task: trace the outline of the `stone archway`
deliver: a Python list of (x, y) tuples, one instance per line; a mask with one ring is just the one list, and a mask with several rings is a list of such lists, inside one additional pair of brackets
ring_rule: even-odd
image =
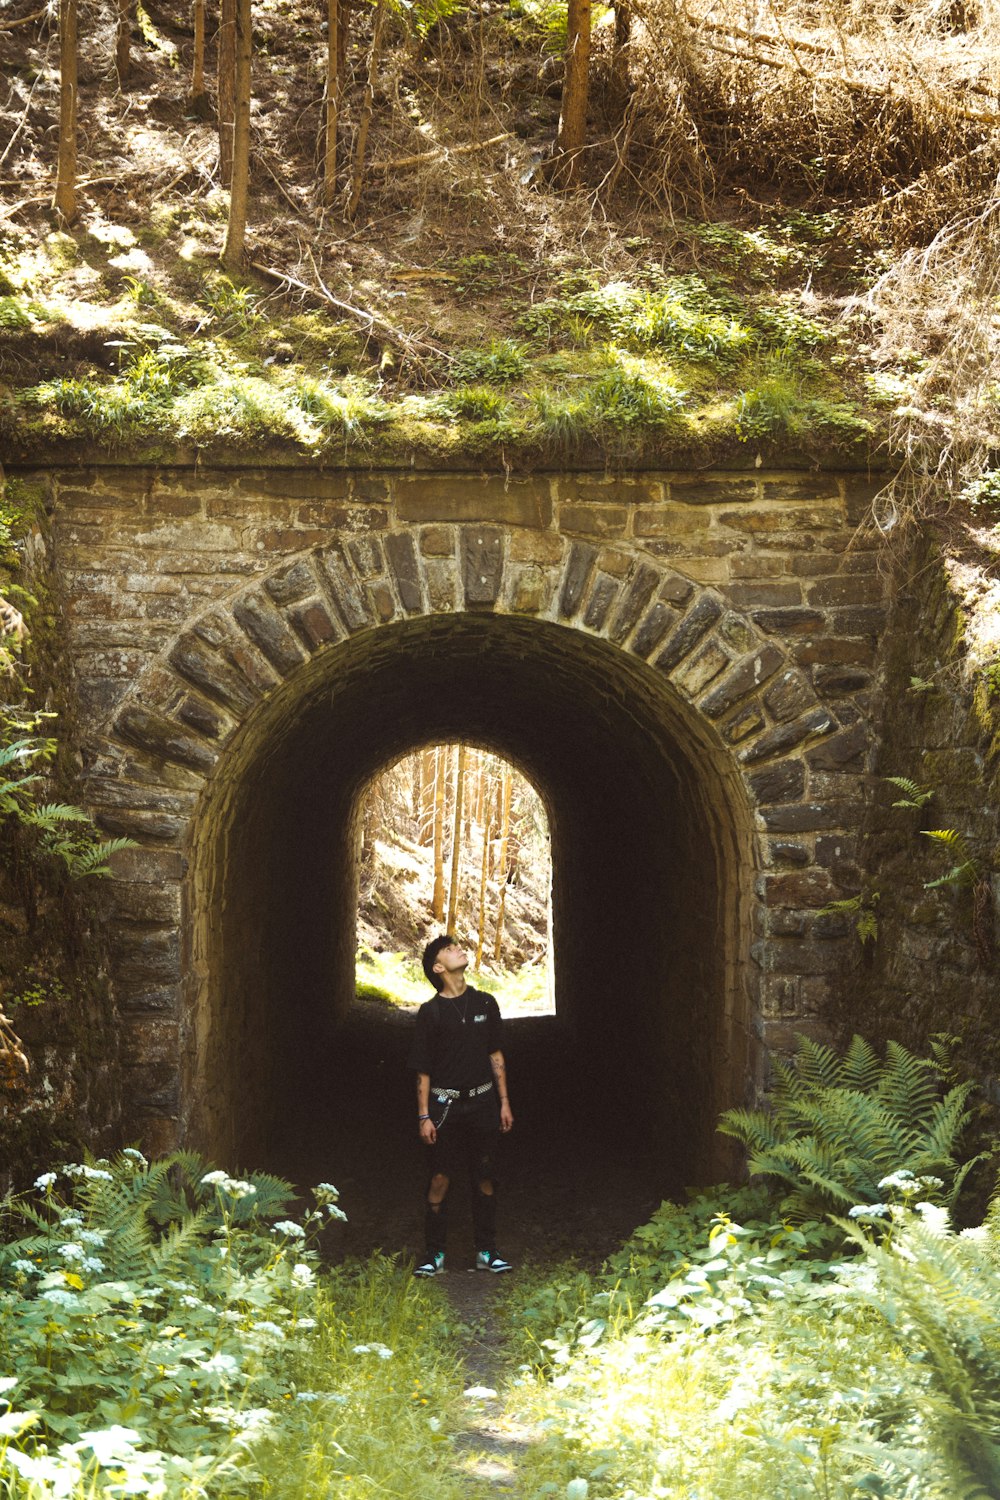
[[(804, 859), (792, 874), (763, 875), (758, 834), (836, 826), (807, 796), (819, 739), (837, 765), (857, 751), (858, 725), (842, 724), (783, 646), (723, 597), (626, 544), (601, 548), (529, 528), (442, 524), (349, 534), (296, 555), (194, 618), (141, 677), (116, 714), (103, 779), (106, 807), (138, 787), (151, 815), (143, 848), (124, 859), (119, 883), (121, 948), (118, 982), (133, 1070), (132, 1119), (157, 1146), (182, 1136), (227, 1156), (252, 1149), (302, 1056), (321, 1044), (323, 1026), (350, 983), (351, 839), (358, 791), (377, 766), (422, 740), (459, 735), (491, 745), (524, 764), (544, 791), (554, 824), (562, 1006), (585, 1032), (614, 1041), (616, 1005), (599, 980), (604, 943), (641, 933), (639, 1024), (629, 1055), (644, 1059), (639, 1098), (654, 1094), (680, 1120), (692, 1178), (711, 1171), (711, 1130), (718, 1108), (753, 1095), (761, 1079), (760, 1017), (794, 1013), (798, 983), (817, 973), (814, 948), (787, 949), (787, 909), (821, 905), (833, 893), (828, 872)], [(625, 1062), (606, 1046), (616, 1088), (630, 1088)]]

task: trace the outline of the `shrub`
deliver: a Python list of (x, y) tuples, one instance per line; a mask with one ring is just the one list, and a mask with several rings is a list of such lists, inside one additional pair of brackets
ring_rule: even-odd
[(775, 1062), (775, 1081), (770, 1110), (731, 1109), (722, 1115), (719, 1128), (748, 1147), (750, 1172), (787, 1187), (781, 1209), (796, 1220), (816, 1220), (826, 1214), (882, 1201), (882, 1180), (898, 1170), (941, 1178), (941, 1195), (952, 1206), (974, 1161), (960, 1162), (961, 1138), (972, 1116), (967, 1106), (974, 1084), (956, 1084), (946, 1090), (946, 1054), (941, 1047), (933, 1058), (919, 1058), (898, 1043), (888, 1042), (884, 1061), (857, 1035), (842, 1058), (833, 1049), (800, 1036), (793, 1062)]

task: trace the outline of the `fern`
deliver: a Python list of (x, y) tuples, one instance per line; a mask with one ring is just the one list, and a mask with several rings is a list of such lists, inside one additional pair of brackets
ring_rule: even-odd
[(925, 836), (933, 840), (957, 861), (949, 870), (935, 879), (925, 883), (925, 889), (933, 889), (948, 885), (971, 888), (980, 876), (980, 863), (971, 850), (965, 837), (960, 831), (953, 829), (921, 830)]
[(955, 1235), (948, 1229), (912, 1214), (889, 1246), (874, 1245), (852, 1226), (849, 1231), (865, 1248), (879, 1271), (878, 1287), (868, 1298), (880, 1309), (909, 1360), (917, 1349), (929, 1379), (929, 1390), (921, 1402), (923, 1417), (931, 1428), (956, 1494), (986, 1497), (1000, 1495), (1000, 1263), (985, 1255), (978, 1240)]
[(892, 803), (892, 808), (901, 808), (922, 809), (935, 795), (933, 788), (924, 787), (906, 777), (890, 776), (882, 779), (904, 793), (903, 798)]
[(879, 1184), (890, 1174), (904, 1168), (916, 1175), (942, 1178), (944, 1202), (953, 1204), (972, 1162), (960, 1163), (960, 1140), (972, 1114), (967, 1104), (974, 1085), (966, 1082), (946, 1088), (943, 1043), (935, 1059), (919, 1058), (897, 1043), (888, 1043), (884, 1060), (858, 1036), (842, 1057), (824, 1045), (801, 1036), (794, 1061), (778, 1063), (770, 1110), (731, 1109), (722, 1116), (719, 1128), (747, 1147), (751, 1173), (781, 1183), (788, 1193), (781, 1206), (794, 1219), (812, 1219), (859, 1204), (877, 1204), (883, 1196)]

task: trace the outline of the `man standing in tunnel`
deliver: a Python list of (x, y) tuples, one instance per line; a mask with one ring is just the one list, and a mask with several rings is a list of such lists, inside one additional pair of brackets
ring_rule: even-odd
[(417, 1073), (418, 1129), (426, 1152), (429, 1176), (425, 1216), (426, 1255), (414, 1270), (417, 1276), (432, 1276), (444, 1271), (449, 1187), (457, 1172), (467, 1171), (472, 1192), (476, 1268), (493, 1273), (509, 1271), (512, 1266), (496, 1251), (496, 1151), (500, 1134), (512, 1129), (513, 1119), (508, 1098), (500, 1012), (495, 998), (465, 983), (468, 955), (450, 934), (432, 940), (423, 951), (423, 970), (438, 994), (419, 1008), (409, 1064)]

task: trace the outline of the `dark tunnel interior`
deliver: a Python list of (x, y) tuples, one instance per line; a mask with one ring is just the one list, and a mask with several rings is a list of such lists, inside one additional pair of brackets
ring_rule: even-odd
[(512, 1097), (523, 1104), (515, 1133), (526, 1159), (545, 1142), (562, 1157), (599, 1138), (605, 1160), (640, 1170), (650, 1199), (720, 1174), (725, 1165), (714, 1128), (719, 1109), (744, 1099), (753, 1064), (745, 967), (747, 917), (740, 907), (753, 865), (749, 816), (718, 752), (668, 680), (626, 653), (568, 627), (514, 618), (470, 614), (417, 620), (365, 633), (329, 651), (275, 695), (225, 752), (202, 810), (189, 890), (190, 990), (184, 1088), (186, 1139), (227, 1163), (265, 1162), (299, 1181), (332, 1176), (354, 1139), (365, 1141), (367, 1182), (382, 1180), (413, 1151), (413, 1091), (400, 1020), (360, 1021), (351, 1003), (354, 981), (358, 824), (363, 791), (373, 775), (411, 747), (459, 738), (504, 754), (531, 778), (546, 803), (552, 839), (556, 1015), (511, 1024), (508, 1043)]

